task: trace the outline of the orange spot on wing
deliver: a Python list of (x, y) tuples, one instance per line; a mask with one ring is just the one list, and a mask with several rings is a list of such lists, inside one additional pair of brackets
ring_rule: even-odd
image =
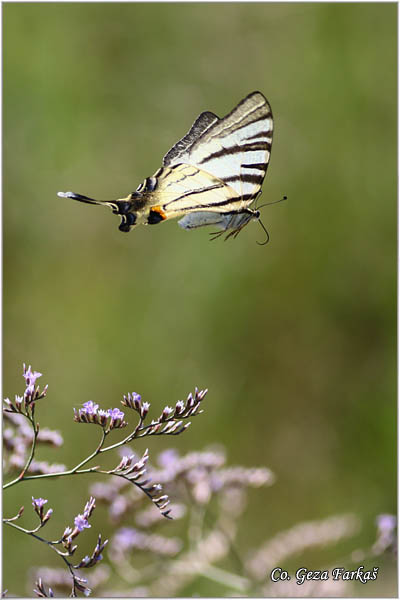
[(151, 211), (156, 212), (159, 214), (162, 219), (163, 220), (167, 219), (167, 217), (165, 213), (160, 206), (153, 206), (151, 209)]

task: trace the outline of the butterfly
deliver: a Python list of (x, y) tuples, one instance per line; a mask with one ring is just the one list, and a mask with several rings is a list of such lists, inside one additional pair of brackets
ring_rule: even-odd
[(156, 224), (165, 220), (180, 217), (178, 224), (184, 229), (189, 230), (208, 225), (212, 225), (221, 230), (211, 235), (215, 238), (227, 232), (226, 238), (237, 235), (252, 219), (260, 220), (260, 211), (250, 206), (258, 197), (269, 164), (273, 134), (273, 118), (270, 105), (262, 93), (256, 91), (248, 95), (225, 117), (219, 118), (212, 112), (203, 112), (195, 121), (187, 134), (174, 145), (163, 158), (163, 166), (140, 184), (136, 190), (125, 198), (111, 201), (100, 201), (72, 192), (59, 192), (58, 196), (74, 199), (85, 203), (108, 206), (122, 219), (118, 229), (126, 233), (139, 224)]

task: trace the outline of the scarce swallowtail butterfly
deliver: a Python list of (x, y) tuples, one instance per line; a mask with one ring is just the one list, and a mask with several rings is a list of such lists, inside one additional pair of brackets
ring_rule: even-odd
[(253, 92), (246, 97), (225, 117), (219, 118), (211, 112), (203, 112), (196, 120), (187, 134), (172, 147), (163, 159), (163, 166), (151, 177), (146, 178), (133, 193), (124, 198), (111, 201), (101, 201), (71, 192), (58, 192), (59, 196), (87, 203), (107, 206), (122, 219), (118, 229), (125, 232), (140, 224), (155, 224), (170, 218), (180, 217), (179, 225), (188, 230), (212, 224), (221, 231), (211, 235), (217, 237), (228, 231), (226, 238), (236, 236), (251, 220), (260, 218), (259, 210), (250, 207), (260, 193), (270, 158), (273, 133), (273, 118), (271, 108), (266, 98), (259, 92)]

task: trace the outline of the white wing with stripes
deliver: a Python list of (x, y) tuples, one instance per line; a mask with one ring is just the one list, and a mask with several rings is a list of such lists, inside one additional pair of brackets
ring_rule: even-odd
[(273, 131), (273, 120), (271, 108), (265, 97), (259, 92), (254, 92), (241, 101), (228, 115), (221, 119), (211, 112), (202, 113), (195, 122), (187, 135), (178, 142), (165, 156), (163, 162), (164, 166), (170, 167), (182, 163), (192, 165), (216, 177), (227, 185), (234, 189), (238, 197), (250, 204), (259, 192), (267, 170), (271, 150)]

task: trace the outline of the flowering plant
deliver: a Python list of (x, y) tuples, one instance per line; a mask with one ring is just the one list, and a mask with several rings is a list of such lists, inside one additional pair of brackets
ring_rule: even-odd
[[(54, 597), (53, 589), (76, 598), (79, 592), (87, 596), (94, 587), (97, 595), (130, 597), (182, 595), (198, 577), (206, 578), (224, 587), (226, 594), (268, 597), (276, 595), (276, 586), (267, 575), (278, 564), (284, 564), (294, 555), (311, 548), (321, 548), (354, 535), (361, 526), (356, 515), (338, 515), (317, 521), (305, 522), (279, 533), (250, 552), (238, 552), (236, 548), (240, 518), (246, 508), (248, 489), (273, 484), (275, 477), (268, 468), (228, 467), (223, 447), (214, 447), (181, 456), (177, 450), (169, 448), (158, 455), (157, 466), (149, 466), (149, 450), (137, 458), (127, 446), (138, 438), (165, 435), (180, 435), (190, 426), (189, 418), (200, 414), (207, 390), (197, 390), (184, 401), (178, 401), (173, 408), (166, 406), (158, 417), (148, 422), (149, 405), (136, 393), (127, 393), (120, 402), (128, 414), (136, 415), (136, 423), (121, 441), (106, 446), (106, 441), (114, 430), (129, 428), (129, 419), (120, 408), (101, 409), (98, 403), (88, 401), (79, 409), (74, 409), (75, 423), (98, 425), (101, 438), (94, 451), (72, 468), (34, 460), (38, 444), (62, 445), (63, 440), (58, 432), (39, 427), (35, 414), (37, 402), (46, 396), (47, 386), (41, 391), (36, 382), (42, 374), (24, 366), (25, 391), (23, 395), (4, 400), (4, 453), (6, 472), (12, 475), (16, 470), (19, 474), (4, 484), (5, 490), (24, 481), (90, 474), (108, 476), (109, 482), (97, 481), (90, 487), (90, 496), (83, 509), (54, 541), (43, 537), (42, 530), (53, 516), (53, 508), (46, 508), (48, 499), (32, 497), (32, 506), (38, 520), (36, 527), (29, 529), (19, 524), (24, 511), (23, 505), (13, 517), (3, 519), (4, 524), (47, 545), (64, 562), (64, 568), (35, 568), (35, 594), (39, 597)], [(279, 593), (284, 596), (300, 595), (321, 597), (350, 595), (351, 581), (313, 580), (298, 586), (294, 579), (279, 582)], [(74, 558), (78, 548), (77, 539), (85, 529), (91, 528), (90, 520), (98, 502), (106, 506), (114, 529), (110, 541), (99, 534), (91, 554), (78, 559)], [(375, 543), (365, 551), (355, 550), (343, 562), (347, 563), (374, 558), (396, 547), (396, 518), (391, 515), (380, 515), (377, 520), (378, 534)], [(87, 464), (111, 450), (119, 450), (119, 463), (109, 470)], [(160, 530), (171, 518), (183, 520), (180, 537), (167, 536)], [(219, 565), (229, 556), (236, 567), (231, 571)], [(107, 545), (109, 566), (101, 563)], [(139, 554), (150, 556), (149, 562), (140, 561)], [(91, 569), (87, 577), (81, 577), (81, 569)]]
[[(123, 440), (106, 446), (106, 440), (113, 430), (129, 427), (125, 415), (119, 408), (101, 409), (97, 403), (88, 400), (79, 410), (74, 409), (74, 421), (78, 423), (95, 424), (101, 428), (101, 439), (92, 453), (69, 470), (64, 466), (35, 461), (35, 453), (38, 443), (49, 443), (59, 447), (63, 442), (59, 433), (47, 429), (41, 430), (36, 418), (36, 403), (45, 397), (48, 389), (47, 384), (42, 391), (35, 381), (43, 375), (24, 365), (25, 390), (23, 396), (15, 395), (15, 401), (5, 398), (3, 412), (9, 424), (4, 433), (6, 471), (19, 470), (18, 476), (4, 484), (3, 489), (7, 489), (23, 481), (95, 473), (113, 476), (137, 488), (151, 500), (164, 518), (170, 518), (169, 497), (162, 493), (162, 484), (152, 483), (147, 473), (148, 449), (139, 460), (132, 454), (125, 454), (113, 469), (103, 470), (99, 465), (83, 468), (95, 458), (112, 450), (122, 447), (139, 438), (163, 435), (180, 435), (191, 425), (188, 419), (202, 413), (201, 404), (207, 392), (196, 388), (194, 394), (190, 393), (185, 401), (178, 401), (173, 409), (166, 405), (158, 418), (146, 422), (150, 406), (149, 402), (143, 402), (138, 393), (127, 393), (121, 402), (123, 406), (137, 415), (137, 423)], [(20, 508), (14, 517), (2, 519), (5, 524), (46, 544), (57, 553), (67, 566), (72, 584), (71, 594), (74, 598), (79, 590), (88, 596), (90, 589), (86, 586), (87, 580), (76, 575), (77, 570), (95, 566), (102, 558), (102, 552), (109, 540), (102, 541), (101, 534), (91, 556), (87, 556), (74, 565), (71, 559), (77, 549), (75, 540), (84, 529), (91, 527), (88, 520), (96, 506), (96, 499), (91, 496), (82, 513), (74, 518), (74, 527), (66, 527), (61, 537), (56, 540), (48, 540), (37, 534), (52, 517), (53, 509), (44, 510), (48, 499), (32, 498), (32, 506), (39, 519), (38, 525), (31, 530), (17, 524), (24, 511), (24, 507)], [(47, 596), (43, 582), (39, 577), (35, 593), (40, 596)], [(48, 595), (53, 595), (50, 587)]]

